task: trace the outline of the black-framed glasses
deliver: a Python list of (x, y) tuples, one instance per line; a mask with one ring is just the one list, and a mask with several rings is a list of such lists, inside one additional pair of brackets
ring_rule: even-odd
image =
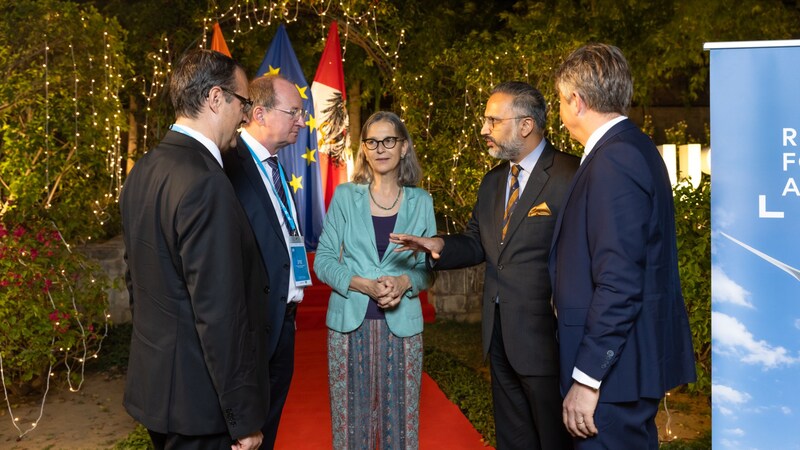
[(395, 147), (398, 141), (404, 141), (405, 139), (393, 136), (389, 136), (381, 140), (372, 139), (370, 138), (361, 140), (367, 149), (372, 150), (376, 150), (381, 143), (386, 149), (391, 149)]
[(489, 116), (485, 116), (483, 119), (483, 125), (488, 124), (490, 130), (493, 129), (497, 122), (501, 122), (507, 120), (516, 120), (525, 118), (529, 118), (532, 116), (520, 116), (504, 118), (500, 118)]
[(304, 109), (296, 109), (286, 110), (274, 107), (270, 109), (273, 109), (282, 112), (289, 115), (293, 121), (297, 120), (297, 119), (302, 117), (304, 121), (309, 119), (309, 112)]
[(242, 96), (233, 91), (222, 86), (220, 86), (220, 89), (228, 94), (232, 95), (240, 101), (243, 109), (247, 109), (253, 106), (253, 101), (248, 98)]

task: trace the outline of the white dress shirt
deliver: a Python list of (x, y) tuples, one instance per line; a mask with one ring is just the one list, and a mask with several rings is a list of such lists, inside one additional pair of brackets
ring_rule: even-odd
[[(543, 151), (547, 141), (543, 138), (534, 150), (526, 156), (523, 160), (518, 163), (521, 167), (521, 169), (517, 177), (519, 185), (519, 197), (521, 197), (531, 173)], [(505, 203), (507, 204), (510, 191), (511, 169), (514, 163), (510, 162), (507, 182), (506, 187)]]

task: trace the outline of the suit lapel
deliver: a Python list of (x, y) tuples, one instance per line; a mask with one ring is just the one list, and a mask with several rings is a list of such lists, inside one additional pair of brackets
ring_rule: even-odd
[(549, 178), (547, 171), (552, 165), (554, 157), (554, 151), (548, 142), (533, 169), (529, 177), (524, 190), (511, 216), (506, 236), (506, 241), (509, 241), (522, 222), (527, 216), (528, 211), (533, 207), (536, 200), (546, 184)]
[[(411, 222), (411, 215), (416, 209), (417, 197), (413, 189), (408, 189), (401, 187), (403, 191), (403, 196), (396, 220), (393, 232), (407, 232), (409, 226)], [(408, 255), (397, 254), (393, 251), (398, 245), (390, 242), (381, 261), (381, 265), (385, 264), (389, 261), (397, 257), (401, 256), (405, 258)]]
[[(237, 155), (240, 159), (241, 164), (247, 179), (256, 195), (258, 206), (264, 209), (270, 227), (285, 247), (282, 227), (272, 204), (272, 201), (262, 178), (260, 170), (249, 151), (245, 142), (240, 138), (237, 144)], [(261, 224), (262, 227), (267, 224)]]
[(368, 188), (369, 190), (369, 184), (357, 185), (360, 189), (356, 190), (356, 195), (354, 195), (354, 210), (358, 218), (361, 222), (360, 227), (367, 234), (371, 244), (371, 251), (373, 255), (373, 260), (378, 261), (377, 245), (375, 241), (375, 233), (372, 219)]

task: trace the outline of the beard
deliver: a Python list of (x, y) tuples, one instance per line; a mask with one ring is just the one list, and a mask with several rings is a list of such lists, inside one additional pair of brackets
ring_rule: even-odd
[(493, 147), (489, 147), (489, 153), (492, 157), (503, 160), (514, 160), (521, 154), (523, 143), (521, 139), (515, 139), (508, 141), (504, 141), (500, 142), (491, 137), (485, 137), (485, 139), (489, 140), (496, 145)]

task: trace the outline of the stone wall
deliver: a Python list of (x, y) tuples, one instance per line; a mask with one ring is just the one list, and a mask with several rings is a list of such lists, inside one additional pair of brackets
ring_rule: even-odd
[(463, 322), (477, 322), (481, 320), (481, 308), (484, 274), (484, 264), (463, 269), (440, 271), (435, 272), (437, 278), (433, 286), (428, 292), (428, 300), (435, 307), (437, 319), (452, 320)]
[[(463, 322), (478, 322), (481, 318), (481, 307), (484, 272), (484, 263), (470, 268), (435, 272), (437, 280), (428, 292), (428, 300), (435, 307), (437, 319), (452, 320)], [(111, 319), (113, 323), (125, 323), (131, 320), (128, 295), (124, 282), (125, 264), (123, 259), (124, 247), (121, 235), (102, 243), (89, 244), (81, 248), (82, 252), (99, 263), (113, 282), (113, 286), (108, 292)]]
[(108, 292), (111, 321), (116, 324), (130, 322), (131, 318), (128, 295), (124, 279), (126, 266), (124, 262), (124, 245), (121, 235), (102, 243), (97, 243), (89, 244), (81, 248), (80, 251), (97, 262), (105, 271), (112, 283), (112, 287)]

